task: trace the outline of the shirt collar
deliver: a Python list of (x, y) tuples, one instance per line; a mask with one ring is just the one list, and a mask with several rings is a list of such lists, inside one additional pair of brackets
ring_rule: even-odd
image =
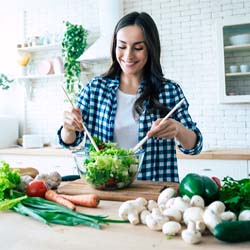
[[(120, 84), (120, 78), (121, 77), (117, 76), (113, 79), (110, 79), (109, 86), (111, 88), (117, 90)], [(142, 80), (138, 89), (138, 92), (139, 94), (142, 93), (143, 90), (146, 84), (146, 80)]]

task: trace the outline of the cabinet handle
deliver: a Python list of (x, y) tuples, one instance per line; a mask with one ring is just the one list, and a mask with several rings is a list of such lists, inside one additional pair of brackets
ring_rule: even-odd
[(211, 169), (205, 168), (203, 169), (201, 170), (203, 171), (213, 171)]

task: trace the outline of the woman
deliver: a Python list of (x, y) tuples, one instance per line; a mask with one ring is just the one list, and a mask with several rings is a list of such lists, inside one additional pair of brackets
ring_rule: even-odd
[(176, 141), (182, 153), (191, 154), (198, 154), (202, 148), (202, 137), (201, 133), (192, 120), (188, 112), (189, 103), (185, 101), (168, 120), (159, 125), (162, 119), (184, 96), (179, 84), (164, 78), (160, 62), (160, 55), (161, 51), (158, 30), (152, 18), (146, 13), (133, 12), (124, 16), (117, 24), (114, 31), (112, 46), (112, 64), (108, 71), (100, 77), (93, 78), (79, 94), (77, 104), (77, 108), (73, 108), (70, 112), (64, 112), (64, 123), (58, 132), (60, 143), (65, 146), (77, 146), (82, 140), (84, 134), (82, 124), (82, 119), (92, 135), (105, 142), (114, 141), (121, 147), (132, 148), (147, 134), (149, 138), (143, 146), (145, 153), (141, 170), (138, 176), (138, 180), (168, 181), (175, 182), (179, 181), (178, 175), (176, 153)]

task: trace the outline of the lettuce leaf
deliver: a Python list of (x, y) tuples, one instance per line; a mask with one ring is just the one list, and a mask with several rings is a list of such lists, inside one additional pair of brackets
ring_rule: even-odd
[(11, 199), (14, 198), (13, 190), (17, 188), (17, 187), (20, 182), (20, 175), (18, 171), (19, 170), (11, 170), (9, 165), (7, 162), (3, 161), (1, 161), (0, 164), (0, 201), (7, 199)]

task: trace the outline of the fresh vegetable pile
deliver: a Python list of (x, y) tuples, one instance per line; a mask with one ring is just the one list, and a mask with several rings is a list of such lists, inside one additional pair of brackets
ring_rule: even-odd
[[(229, 177), (224, 179), (224, 184), (221, 185), (220, 180), (215, 177), (202, 176), (194, 173), (189, 173), (181, 181), (179, 188), (179, 192), (173, 188), (169, 187), (161, 191), (157, 200), (147, 200), (142, 197), (137, 197), (136, 199), (123, 202), (119, 208), (118, 212), (121, 219), (127, 219), (132, 225), (142, 224), (146, 225), (150, 230), (161, 231), (168, 239), (180, 235), (183, 240), (189, 244), (197, 244), (202, 242), (202, 236), (210, 234), (219, 240), (227, 242), (241, 242), (250, 241), (250, 211), (249, 207), (250, 197), (249, 179), (244, 179), (236, 181)], [(226, 207), (223, 201), (219, 200), (220, 190), (221, 187), (221, 194), (225, 195), (226, 199), (231, 206)], [(236, 208), (235, 200), (239, 203)]]
[(102, 143), (101, 145), (97, 145), (102, 149), (98, 152), (91, 148), (87, 157), (83, 163), (83, 169), (79, 169), (84, 176), (87, 182), (88, 182), (93, 186), (98, 189), (117, 189), (122, 188), (127, 186), (133, 182), (137, 174), (140, 162), (141, 157), (143, 153), (142, 152), (134, 153), (130, 150), (119, 148), (116, 144), (112, 143)]
[(10, 209), (20, 214), (32, 217), (34, 219), (46, 224), (58, 224), (71, 226), (80, 225), (88, 226), (100, 229), (102, 224), (115, 223), (123, 223), (128, 221), (122, 220), (113, 220), (106, 217), (108, 216), (98, 215), (92, 215), (75, 211), (75, 205), (79, 205), (91, 207), (97, 207), (99, 200), (95, 194), (73, 196), (61, 195), (50, 189), (48, 185), (41, 180), (31, 180), (26, 186), (26, 191), (20, 192), (21, 181), (21, 176), (17, 170), (11, 170), (8, 163), (4, 162), (0, 162), (0, 211), (4, 211)]

